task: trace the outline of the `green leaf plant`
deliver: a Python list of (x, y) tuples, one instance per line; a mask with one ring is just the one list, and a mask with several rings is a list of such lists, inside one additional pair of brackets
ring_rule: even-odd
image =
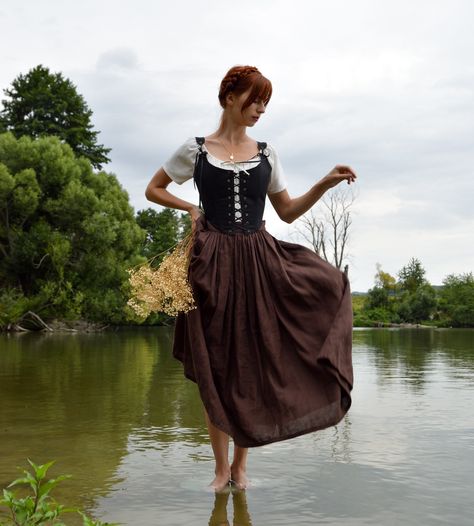
[[(117, 524), (105, 523), (91, 519), (77, 508), (69, 508), (57, 502), (49, 493), (63, 480), (71, 477), (71, 475), (60, 475), (53, 479), (45, 480), (48, 469), (54, 464), (54, 460), (41, 465), (36, 464), (28, 458), (29, 463), (33, 469), (33, 473), (27, 470), (18, 467), (25, 475), (13, 481), (3, 491), (3, 496), (0, 500), (0, 526), (67, 526), (59, 517), (63, 514), (69, 512), (77, 512), (83, 517), (83, 526), (117, 526)], [(14, 486), (27, 486), (31, 493), (24, 497), (17, 497), (15, 491), (7, 489)], [(6, 508), (6, 512), (1, 509)]]

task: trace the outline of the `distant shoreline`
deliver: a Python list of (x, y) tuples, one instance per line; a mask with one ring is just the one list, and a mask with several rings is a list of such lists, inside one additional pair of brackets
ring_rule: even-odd
[[(80, 319), (78, 320), (62, 320), (58, 319), (48, 320), (43, 320), (35, 314), (30, 312), (30, 316), (26, 317), (17, 323), (5, 328), (4, 332), (26, 333), (27, 332), (43, 332), (50, 333), (54, 332), (59, 333), (63, 332), (70, 333), (85, 333), (100, 332), (109, 329), (113, 330), (120, 327), (137, 327), (137, 325), (116, 325), (100, 322), (94, 322)], [(439, 328), (435, 325), (428, 325), (420, 323), (412, 323), (406, 322), (402, 323), (375, 321), (370, 325), (354, 325), (353, 328), (388, 328), (392, 327), (403, 328)]]
[(371, 326), (366, 328), (390, 327), (409, 328), (438, 328), (438, 326), (434, 325), (427, 325), (419, 323), (412, 323), (406, 322), (402, 323), (388, 322), (372, 322), (375, 323)]

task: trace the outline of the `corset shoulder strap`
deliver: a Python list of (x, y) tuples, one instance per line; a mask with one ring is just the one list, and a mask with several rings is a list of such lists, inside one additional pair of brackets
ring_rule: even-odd
[(267, 157), (269, 156), (269, 150), (267, 147), (267, 142), (264, 142), (258, 141), (259, 152)]
[(201, 152), (203, 151), (202, 148), (203, 143), (204, 145), (205, 139), (204, 137), (195, 137), (197, 143)]
[[(205, 154), (206, 152), (202, 149), (202, 145), (203, 145), (205, 141), (205, 137), (195, 137), (196, 143), (198, 144), (199, 152), (198, 151), (196, 155), (195, 166), (193, 176), (194, 186), (196, 189), (196, 177), (198, 176), (197, 171), (198, 161), (201, 157), (201, 154)], [(201, 194), (198, 188), (199, 196), (199, 208), (204, 212), (202, 204)], [(201, 168), (199, 173), (200, 181), (202, 180), (202, 161), (201, 163)]]

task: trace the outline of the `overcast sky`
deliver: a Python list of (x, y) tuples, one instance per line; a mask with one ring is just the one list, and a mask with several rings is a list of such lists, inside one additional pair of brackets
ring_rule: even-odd
[[(474, 30), (474, 2), (469, 0), (429, 1), (296, 1), (165, 1), (18, 0), (0, 2), (1, 99), (15, 77), (40, 64), (72, 80), (92, 111), (94, 129), (100, 131), (98, 142), (112, 148), (111, 162), (103, 168), (115, 174), (128, 193), (135, 211), (149, 207), (163, 209), (145, 199), (144, 189), (155, 172), (188, 136), (212, 134), (217, 127), (221, 111), (217, 97), (220, 81), (228, 69), (237, 63), (256, 66), (272, 81), (273, 95), (262, 121), (246, 131), (252, 138), (273, 144), (280, 156), (292, 198), (303, 194), (337, 164), (349, 164), (359, 176), (355, 184), (338, 186), (355, 193), (347, 260), (352, 291), (365, 291), (373, 285), (377, 262), (393, 276), (414, 256), (423, 263), (428, 281), (438, 286), (447, 274), (474, 271)], [(281, 221), (267, 199), (264, 218), (268, 232), (280, 239), (306, 244), (297, 236), (298, 220), (289, 225)], [(173, 184), (167, 188), (180, 197), (199, 203), (191, 180), (180, 186)], [(319, 202), (312, 208), (316, 215), (323, 211)]]

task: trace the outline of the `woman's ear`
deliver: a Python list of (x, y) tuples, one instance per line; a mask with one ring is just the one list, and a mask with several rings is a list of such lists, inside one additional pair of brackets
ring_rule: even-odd
[(226, 105), (233, 106), (233, 105), (235, 101), (235, 96), (233, 92), (229, 92), (226, 96)]

